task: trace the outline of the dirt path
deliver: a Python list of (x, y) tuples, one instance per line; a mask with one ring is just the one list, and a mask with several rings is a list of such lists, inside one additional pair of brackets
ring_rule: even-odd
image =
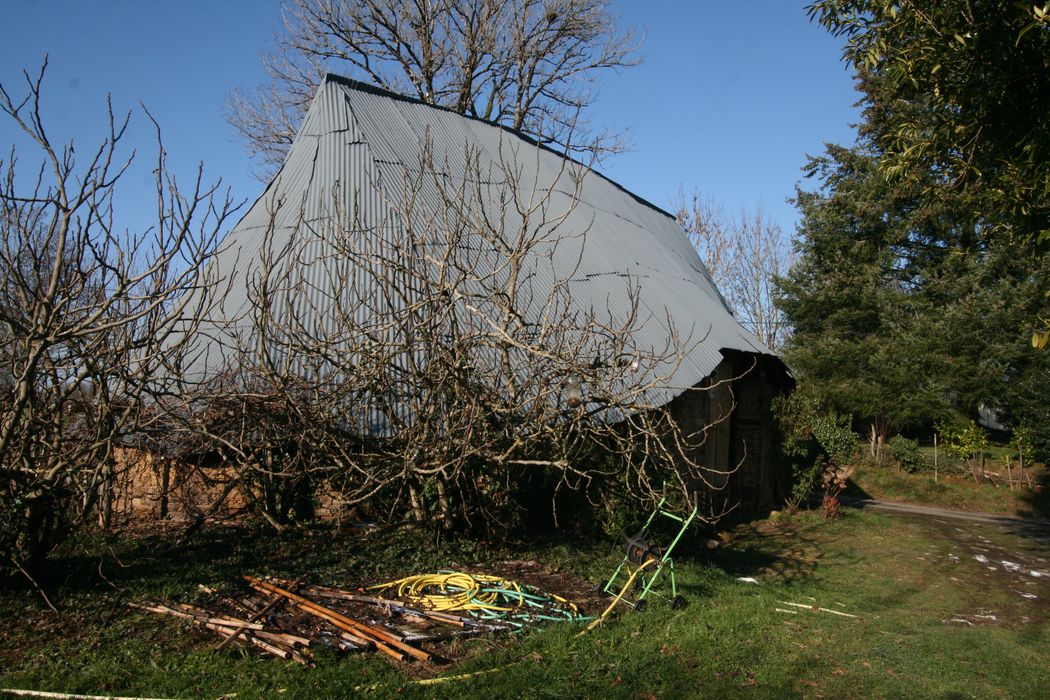
[(974, 522), (1001, 526), (1011, 531), (1028, 536), (1050, 541), (1050, 522), (1030, 519), (1010, 515), (952, 510), (930, 506), (865, 499), (844, 497), (840, 500), (845, 505), (862, 509), (869, 509), (893, 513)]

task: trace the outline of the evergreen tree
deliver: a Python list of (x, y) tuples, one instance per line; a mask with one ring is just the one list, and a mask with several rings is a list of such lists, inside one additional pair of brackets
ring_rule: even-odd
[(884, 438), (899, 430), (916, 430), (941, 419), (973, 417), (982, 404), (1016, 416), (1031, 413), (1019, 403), (1035, 399), (1033, 392), (1014, 387), (1031, 380), (1034, 350), (1029, 345), (1025, 322), (1038, 312), (1041, 291), (1047, 288), (1047, 273), (1029, 256), (1017, 254), (1017, 248), (997, 241), (981, 242), (975, 217), (965, 206), (928, 198), (922, 181), (888, 180), (878, 169), (879, 154), (860, 146), (850, 149), (829, 145), (826, 155), (810, 160), (809, 172), (821, 185), (816, 191), (798, 190), (796, 202), (802, 217), (796, 239), (798, 262), (779, 282), (779, 303), (794, 332), (784, 350), (788, 363), (828, 410), (851, 414)]
[(1041, 398), (1031, 388), (1046, 372), (1028, 341), (1050, 314), (1047, 223), (1050, 218), (1050, 141), (1041, 125), (1050, 109), (1050, 36), (1044, 16), (1029, 7), (1000, 2), (884, 2), (880, 0), (825, 0), (810, 7), (810, 13), (835, 34), (848, 38), (844, 56), (856, 69), (864, 110), (855, 147), (828, 146), (825, 154), (810, 160), (806, 172), (819, 183), (815, 191), (798, 190), (797, 203), (802, 215), (796, 243), (800, 261), (780, 283), (780, 303), (795, 331), (785, 355), (804, 383), (831, 410), (851, 413), (879, 434), (926, 425), (940, 418), (973, 416), (981, 404), (995, 408), (1012, 420), (1039, 414)]
[[(819, 0), (808, 8), (809, 14), (836, 36), (845, 37), (844, 58), (865, 82), (866, 124), (871, 139), (880, 152), (879, 170), (888, 178), (908, 178), (920, 173), (929, 177), (926, 200), (955, 200), (975, 216), (976, 226), (965, 233), (989, 244), (1008, 245), (1014, 256), (1027, 256), (1034, 267), (1045, 266), (1050, 247), (1050, 132), (1045, 127), (1046, 114), (1050, 114), (1050, 4), (995, 0)], [(1050, 297), (1037, 288), (1031, 316), (1026, 320), (1034, 347), (1045, 347), (1050, 340)]]
[(852, 149), (829, 146), (826, 155), (811, 159), (807, 173), (821, 182), (818, 191), (798, 191), (796, 202), (803, 216), (796, 242), (799, 261), (780, 282), (780, 304), (794, 330), (785, 351), (789, 364), (826, 408), (869, 424), (874, 434), (885, 438), (891, 431), (920, 424), (933, 412), (943, 411), (945, 388), (941, 371), (932, 366), (938, 357), (926, 347), (932, 338), (924, 331), (925, 302), (916, 291), (922, 287), (929, 258), (938, 259), (929, 250), (922, 256), (909, 256), (918, 200), (911, 187), (890, 183), (877, 172), (877, 155), (859, 146)]

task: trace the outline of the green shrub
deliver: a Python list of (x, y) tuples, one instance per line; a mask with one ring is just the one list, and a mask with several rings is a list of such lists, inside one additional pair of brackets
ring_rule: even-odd
[(987, 432), (972, 420), (965, 428), (943, 423), (938, 424), (937, 429), (941, 436), (943, 445), (946, 452), (964, 465), (976, 479), (983, 458), (989, 447), (989, 440)]
[(814, 495), (821, 487), (830, 460), (832, 465), (841, 466), (850, 462), (856, 450), (857, 438), (850, 428), (851, 417), (822, 413), (818, 401), (801, 390), (774, 401), (774, 410), (780, 432), (781, 457), (790, 465), (793, 479), (792, 491), (787, 500), (788, 505), (794, 507), (805, 506), (813, 502)]
[(895, 459), (902, 470), (908, 473), (915, 473), (921, 470), (925, 465), (925, 461), (920, 452), (918, 443), (914, 440), (898, 435), (890, 439), (888, 443), (891, 451)]
[(778, 425), (780, 457), (791, 468), (792, 482), (791, 491), (786, 500), (787, 505), (794, 508), (806, 506), (819, 485), (823, 471), (823, 465), (819, 457), (819, 448), (812, 434), (812, 423), (817, 411), (816, 401), (806, 395), (804, 391), (797, 391), (785, 396), (777, 397), (773, 402), (773, 411)]
[(833, 414), (828, 414), (813, 420), (812, 431), (813, 435), (829, 459), (833, 464), (841, 466), (851, 462), (856, 451), (857, 443), (857, 437), (850, 427), (850, 418)]
[(786, 503), (793, 508), (800, 508), (809, 505), (821, 482), (824, 470), (824, 463), (818, 459), (792, 462), (792, 471), (793, 483), (791, 493)]
[(1036, 451), (1034, 446), (1033, 431), (1029, 426), (1023, 424), (1014, 428), (1010, 444), (1013, 449), (1017, 451), (1018, 457), (1025, 465), (1029, 466), (1034, 462)]

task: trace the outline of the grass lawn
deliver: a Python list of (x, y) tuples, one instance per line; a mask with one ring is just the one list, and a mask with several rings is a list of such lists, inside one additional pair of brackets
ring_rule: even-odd
[[(308, 576), (315, 582), (347, 585), (443, 568), (473, 566), (508, 559), (540, 561), (544, 568), (595, 582), (608, 575), (617, 559), (610, 543), (551, 541), (524, 547), (496, 547), (468, 541), (435, 543), (414, 534), (319, 530), (312, 533), (280, 536), (249, 528), (212, 529), (179, 551), (158, 537), (97, 537), (68, 548), (45, 587), (62, 615), (51, 613), (33, 591), (7, 589), (0, 596), (0, 686), (71, 692), (159, 697), (237, 698), (446, 697), (919, 697), (1035, 697), (1045, 693), (1046, 669), (1050, 667), (1050, 545), (988, 527), (850, 511), (834, 522), (804, 513), (740, 526), (724, 534), (725, 546), (709, 555), (696, 543), (686, 542), (678, 562), (678, 582), (691, 604), (677, 612), (656, 598), (644, 612), (628, 612), (580, 639), (575, 626), (554, 625), (519, 636), (468, 639), (435, 650), (457, 659), (452, 665), (428, 668), (388, 661), (376, 655), (339, 656), (319, 652), (317, 668), (309, 669), (240, 650), (214, 653), (215, 636), (126, 607), (128, 600), (192, 600), (200, 583), (215, 585), (245, 573)], [(494, 672), (436, 686), (414, 685), (414, 678), (489, 670)], [(830, 614), (821, 608), (832, 608), (857, 617)], [(740, 583), (737, 577), (753, 577), (759, 584)], [(817, 611), (785, 604), (818, 605)]]

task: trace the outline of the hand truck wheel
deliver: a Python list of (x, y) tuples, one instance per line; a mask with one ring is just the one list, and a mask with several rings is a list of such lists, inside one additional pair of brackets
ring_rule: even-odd
[(672, 610), (679, 610), (685, 608), (687, 605), (687, 600), (681, 595), (676, 595), (671, 602), (671, 606)]

